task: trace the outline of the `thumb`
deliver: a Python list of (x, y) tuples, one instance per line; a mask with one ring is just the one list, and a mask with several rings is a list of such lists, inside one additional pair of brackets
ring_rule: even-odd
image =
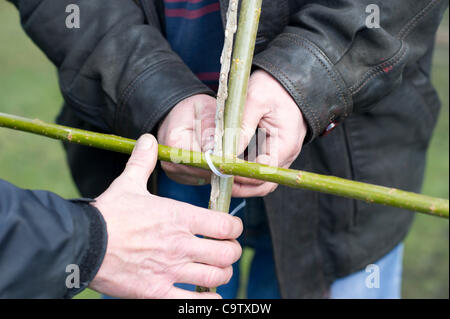
[(157, 160), (158, 145), (156, 139), (152, 135), (148, 134), (144, 134), (139, 138), (129, 159), (122, 175), (127, 177), (133, 181), (138, 185), (146, 188), (148, 180), (155, 167)]

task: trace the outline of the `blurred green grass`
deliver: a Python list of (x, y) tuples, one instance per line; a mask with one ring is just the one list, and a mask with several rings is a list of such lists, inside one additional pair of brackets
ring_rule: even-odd
[[(405, 248), (404, 269), (403, 298), (449, 298), (449, 223), (436, 218), (428, 218), (428, 216), (418, 215), (411, 231), (406, 240)], [(442, 101), (442, 108), (438, 123), (433, 136), (427, 158), (427, 166), (423, 193), (434, 196), (445, 198), (449, 198), (449, 37), (449, 16), (448, 9), (441, 25), (434, 57), (432, 79)]]
[[(46, 58), (26, 36), (20, 28), (18, 15), (14, 8), (4, 1), (0, 1), (0, 112), (11, 113), (28, 117), (34, 117), (53, 122), (63, 101), (58, 89), (55, 70)], [(45, 138), (0, 128), (0, 178), (11, 182), (23, 188), (44, 189), (52, 191), (66, 198), (72, 198), (79, 195), (71, 179), (61, 144)], [(449, 298), (449, 222), (423, 215), (417, 217), (413, 227), (406, 241), (404, 267), (403, 298)], [(443, 103), (442, 112), (429, 151), (425, 182), (423, 192), (429, 195), (449, 198), (449, 78), (448, 11), (441, 30), (441, 35), (436, 51), (433, 72), (433, 80)], [(246, 248), (242, 261), (243, 275), (242, 282), (245, 283), (248, 265), (252, 257), (252, 251)], [(86, 289), (78, 298), (98, 298), (98, 293)], [(246, 297), (242, 289), (239, 297)]]

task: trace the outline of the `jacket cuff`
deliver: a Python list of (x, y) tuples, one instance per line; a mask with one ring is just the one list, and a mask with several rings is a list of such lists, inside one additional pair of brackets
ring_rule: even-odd
[(67, 295), (63, 298), (71, 298), (87, 288), (88, 286), (95, 277), (103, 262), (107, 247), (107, 231), (106, 224), (100, 211), (89, 203), (93, 202), (96, 200), (82, 198), (84, 199), (76, 199), (71, 201), (78, 205), (83, 211), (89, 222), (89, 233), (88, 246), (79, 263), (80, 275), (80, 287), (68, 289)]
[(267, 49), (256, 55), (253, 62), (255, 66), (268, 72), (280, 82), (293, 98), (299, 107), (309, 127), (304, 143), (308, 143), (330, 130), (350, 114), (352, 110), (352, 100), (346, 85), (332, 63), (319, 47), (308, 40), (295, 34), (289, 33), (283, 33), (270, 43)]
[(120, 102), (115, 122), (115, 132), (122, 136), (137, 139), (141, 134), (152, 132), (158, 124), (173, 107), (181, 101), (196, 94), (207, 94), (215, 97), (214, 92), (201, 82), (181, 60), (176, 59), (172, 60), (166, 60), (151, 66), (139, 75), (130, 85), (125, 91)]

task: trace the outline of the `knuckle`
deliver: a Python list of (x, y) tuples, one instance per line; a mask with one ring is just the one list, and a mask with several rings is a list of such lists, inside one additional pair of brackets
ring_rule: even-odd
[(188, 247), (187, 240), (182, 236), (172, 236), (174, 237), (170, 240), (168, 248), (167, 255), (170, 260), (177, 260), (178, 262), (188, 255)]
[(167, 210), (166, 214), (170, 222), (171, 227), (176, 227), (179, 231), (183, 238), (183, 240), (188, 241), (189, 239), (187, 235), (191, 234), (191, 230), (198, 223), (202, 222), (201, 217), (197, 211), (193, 211), (188, 207), (184, 204), (180, 205), (175, 201), (170, 200), (170, 204)]
[(222, 238), (227, 238), (229, 237), (231, 233), (233, 228), (232, 223), (227, 219), (229, 218), (224, 218), (222, 217), (219, 223), (219, 226), (218, 233), (221, 239)]
[(233, 268), (234, 267), (230, 266), (224, 269), (224, 282), (223, 280), (222, 285), (228, 284), (230, 281), (233, 275)]
[[(235, 222), (237, 225), (238, 232), (237, 233), (235, 237), (236, 240), (242, 233), (244, 228), (242, 219), (238, 217), (234, 217)], [(239, 247), (242, 247), (239, 245), (238, 243)]]
[(259, 193), (258, 196), (264, 197), (265, 196), (273, 192), (277, 187), (276, 183), (274, 186), (272, 183), (268, 183)]
[[(178, 219), (181, 224), (189, 230), (189, 231), (194, 232), (195, 226), (201, 223), (202, 221), (202, 216), (203, 214), (199, 212), (195, 212), (191, 213), (187, 212), (185, 214), (181, 214), (181, 218)], [(200, 235), (198, 234), (192, 234), (195, 235)]]
[(235, 255), (234, 258), (233, 263), (240, 259), (240, 258), (242, 255), (242, 248), (240, 244), (236, 241), (234, 244)]
[(139, 156), (132, 156), (128, 161), (126, 165), (128, 167), (136, 167), (140, 169), (145, 169), (146, 167), (145, 163), (143, 163), (143, 157)]
[(251, 87), (248, 91), (248, 101), (251, 103), (260, 103), (261, 99), (261, 92), (258, 92), (260, 91), (254, 88), (256, 87)]
[(220, 264), (228, 266), (229, 265), (230, 265), (236, 261), (237, 252), (235, 248), (231, 245), (227, 245), (221, 250), (220, 255)]
[(301, 144), (300, 146), (295, 146), (295, 147), (291, 152), (289, 156), (287, 156), (287, 160), (286, 161), (289, 166), (297, 159), (300, 153), (301, 148)]
[(186, 264), (177, 264), (170, 267), (168, 268), (165, 275), (166, 275), (170, 282), (173, 283), (178, 281), (182, 278), (183, 274)]
[(166, 142), (168, 146), (173, 146), (177, 145), (177, 143), (179, 140), (179, 136), (175, 136), (172, 134), (168, 134), (170, 135), (166, 138)]
[(183, 145), (186, 141), (186, 137), (190, 135), (186, 135), (186, 131), (185, 133), (182, 128), (178, 127), (171, 129), (166, 137), (164, 142), (169, 146), (178, 146)]
[(220, 283), (220, 273), (218, 268), (214, 267), (213, 267), (207, 271), (205, 278), (205, 286), (210, 287), (214, 287), (219, 285)]

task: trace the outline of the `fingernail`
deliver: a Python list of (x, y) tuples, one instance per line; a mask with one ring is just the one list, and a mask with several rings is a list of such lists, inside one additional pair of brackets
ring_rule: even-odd
[(135, 147), (138, 150), (146, 151), (151, 149), (153, 145), (154, 141), (154, 140), (150, 135), (146, 134), (146, 135), (141, 136), (138, 140)]

